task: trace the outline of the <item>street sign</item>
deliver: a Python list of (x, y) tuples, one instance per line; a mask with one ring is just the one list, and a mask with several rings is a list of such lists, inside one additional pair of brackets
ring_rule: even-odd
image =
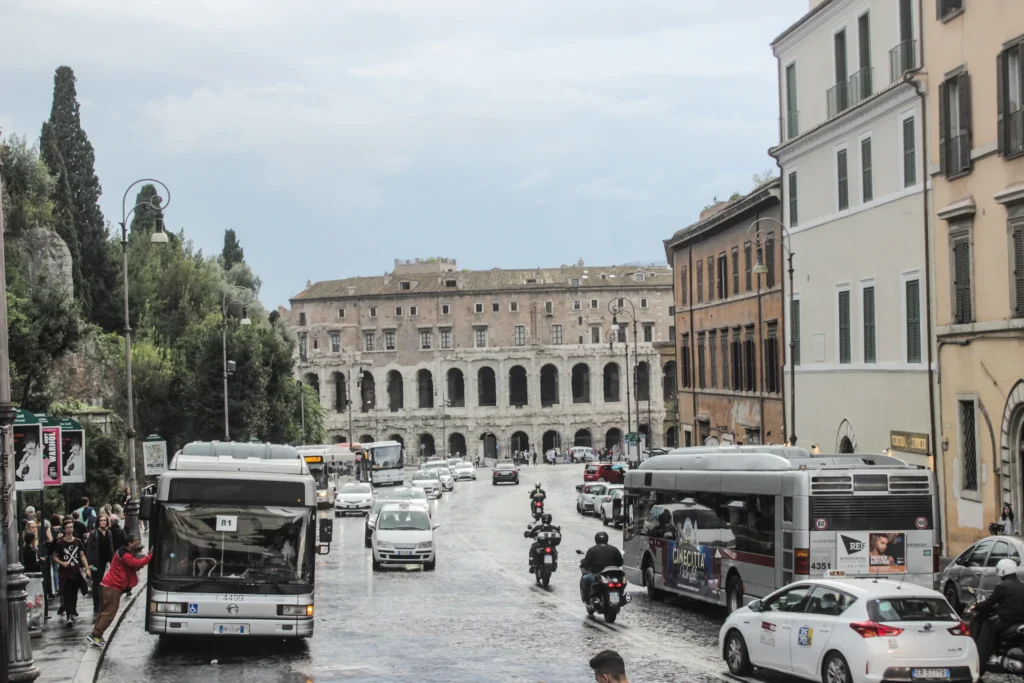
[(625, 442), (630, 445), (635, 445), (638, 439), (637, 434), (633, 432), (628, 432), (624, 437)]

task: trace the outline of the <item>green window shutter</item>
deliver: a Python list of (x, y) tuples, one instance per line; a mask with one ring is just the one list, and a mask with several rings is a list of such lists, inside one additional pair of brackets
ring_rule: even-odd
[(939, 85), (939, 97), (938, 104), (939, 126), (938, 130), (939, 138), (939, 169), (941, 174), (949, 175), (947, 167), (947, 142), (951, 136), (948, 130), (949, 125), (948, 121), (949, 117), (948, 106), (948, 84), (944, 82)]
[(864, 204), (873, 200), (872, 155), (871, 138), (866, 138), (861, 141), (862, 182), (862, 188), (863, 192), (862, 197)]
[(876, 363), (876, 357), (875, 302), (875, 290), (873, 286), (863, 288), (863, 322), (864, 348), (863, 350), (865, 363)]
[(954, 277), (955, 307), (954, 314), (956, 323), (965, 324), (972, 321), (970, 264), (970, 243), (968, 237), (955, 240), (953, 248), (954, 262), (953, 273)]
[(1024, 225), (1015, 225), (1013, 231), (1012, 247), (1013, 251), (1012, 255), (1014, 264), (1013, 269), (1013, 277), (1016, 309), (1015, 313), (1017, 317), (1024, 317)]
[(789, 175), (789, 221), (790, 227), (796, 227), (798, 224), (798, 203), (797, 180), (797, 173), (792, 171)]
[(909, 188), (916, 184), (916, 151), (915, 130), (914, 125), (916, 120), (912, 117), (903, 121), (903, 164), (904, 186)]
[(837, 168), (838, 190), (838, 208), (840, 211), (848, 209), (849, 205), (848, 180), (847, 149), (837, 151)]
[(1006, 131), (1006, 123), (1005, 112), (1007, 96), (1007, 78), (1004, 74), (1007, 57), (1005, 52), (1001, 52), (997, 55), (996, 70), (996, 80), (997, 86), (996, 90), (997, 104), (997, 152), (1001, 155), (1005, 153), (1006, 149), (1005, 135)]
[(839, 319), (839, 364), (850, 364), (850, 295), (849, 291), (841, 291), (838, 295)]
[(969, 171), (971, 167), (972, 125), (970, 87), (970, 75), (965, 72), (957, 75), (958, 88), (960, 127), (958, 133), (960, 165), (956, 172)]
[(920, 309), (920, 284), (918, 280), (909, 280), (905, 283), (906, 303), (906, 312), (907, 318), (906, 322), (907, 340), (907, 361), (911, 363), (921, 363), (921, 332)]
[(800, 342), (800, 300), (793, 300), (791, 304), (791, 338), (793, 346), (792, 351), (792, 358), (791, 362), (796, 366), (800, 366), (800, 353), (801, 349)]

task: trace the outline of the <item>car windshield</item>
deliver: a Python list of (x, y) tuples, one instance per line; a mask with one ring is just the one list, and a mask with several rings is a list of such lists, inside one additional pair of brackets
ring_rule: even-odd
[(956, 621), (960, 618), (955, 616), (947, 602), (942, 597), (894, 597), (868, 601), (867, 607), (869, 618), (877, 622), (916, 621)]
[(427, 472), (435, 476), (435, 478), (440, 479), (444, 477), (445, 475), (449, 474), (446, 470), (436, 469), (432, 469)]
[(415, 482), (434, 482), (438, 481), (438, 475), (431, 473), (415, 473), (410, 481)]
[(371, 449), (373, 463), (374, 467), (379, 469), (398, 468), (403, 466), (402, 448), (399, 444), (384, 446), (376, 446)]
[(156, 553), (158, 578), (171, 579), (204, 577), (245, 582), (301, 583), (310, 581), (315, 543), (314, 510), (305, 508), (250, 505), (202, 505), (166, 503), (161, 506), (158, 519), (160, 543)]
[(372, 494), (372, 489), (369, 484), (357, 483), (350, 483), (342, 486), (339, 492), (342, 494)]
[(382, 513), (376, 527), (380, 530), (431, 530), (431, 524), (428, 516), (423, 511), (409, 510), (402, 511), (398, 510), (390, 510)]
[(496, 469), (501, 470), (513, 470), (515, 469), (513, 465), (509, 464), (500, 464), (496, 466)]
[(586, 468), (586, 472), (592, 474), (598, 472), (600, 469), (600, 467), (591, 465)]

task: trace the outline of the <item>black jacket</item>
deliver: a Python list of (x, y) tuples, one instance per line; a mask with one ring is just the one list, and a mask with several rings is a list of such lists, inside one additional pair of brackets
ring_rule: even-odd
[(533, 496), (539, 493), (540, 494), (544, 496), (545, 499), (546, 497), (546, 492), (542, 489), (532, 489), (529, 493), (529, 497), (532, 501), (533, 500)]
[(112, 548), (120, 548), (126, 545), (125, 541), (126, 533), (124, 529), (119, 524), (111, 526)]
[(113, 535), (112, 530), (103, 535), (98, 529), (89, 534), (86, 540), (85, 547), (86, 557), (90, 567), (99, 567), (108, 563), (112, 560), (113, 554)]
[(990, 597), (979, 604), (976, 610), (980, 616), (986, 617), (993, 613), (1005, 624), (1012, 624), (1024, 622), (1024, 584), (1014, 574), (1004, 578), (997, 584)]
[(618, 567), (623, 565), (624, 561), (621, 553), (616, 547), (605, 544), (600, 544), (591, 547), (587, 552), (580, 566), (590, 573), (597, 573), (609, 567)]

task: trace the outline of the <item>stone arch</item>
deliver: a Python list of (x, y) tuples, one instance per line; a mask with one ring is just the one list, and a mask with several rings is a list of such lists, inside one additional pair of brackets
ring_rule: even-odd
[(418, 455), (422, 457), (430, 457), (436, 454), (434, 439), (431, 433), (423, 433), (419, 435), (418, 444)]
[(837, 432), (835, 450), (836, 453), (853, 453), (857, 452), (857, 442), (855, 432), (851, 424), (848, 419), (844, 418), (841, 422)]
[(636, 365), (636, 388), (638, 401), (650, 401), (650, 366), (646, 361), (642, 361)]
[(590, 369), (588, 364), (584, 363), (577, 363), (572, 369), (571, 383), (573, 403), (590, 403)]
[(363, 444), (370, 443), (374, 442), (374, 437), (368, 434), (364, 434), (359, 438), (359, 443)]
[(620, 376), (620, 368), (617, 362), (608, 362), (603, 369), (603, 393), (605, 402), (620, 402), (620, 387), (621, 383)]
[(492, 432), (485, 432), (480, 435), (480, 440), (483, 446), (483, 456), (486, 458), (491, 458), (493, 459), (497, 457), (497, 436)]
[[(663, 373), (663, 400), (666, 402), (673, 400), (675, 397), (677, 388), (676, 363), (674, 360), (670, 360), (664, 364)], [(724, 377), (722, 381), (726, 381)]]
[[(548, 363), (541, 368), (540, 375), (540, 395), (542, 407), (548, 407), (559, 403), (559, 375), (557, 367), (553, 364)], [(512, 385), (511, 372), (510, 374), (510, 393)]]
[(402, 445), (403, 449), (405, 445), (404, 439), (400, 434), (394, 433), (386, 437), (390, 441), (395, 441)]
[(361, 376), (360, 381), (361, 412), (366, 413), (373, 409), (376, 404), (375, 379), (372, 373), (368, 370), (364, 370)]
[(497, 405), (496, 377), (494, 369), (488, 366), (483, 366), (478, 371), (478, 406), (483, 407), (493, 407)]
[(649, 425), (645, 423), (638, 425), (638, 433), (645, 436), (645, 444), (648, 449), (652, 446), (652, 442)]
[(576, 431), (574, 437), (574, 446), (592, 447), (592, 436), (590, 430), (584, 428)]
[(465, 407), (465, 383), (463, 371), (458, 368), (450, 368), (447, 373), (447, 399), (451, 407)]
[(424, 368), (417, 371), (417, 382), (418, 408), (425, 408), (429, 409), (434, 407), (434, 391), (432, 374), (429, 370)]
[(524, 431), (515, 431), (510, 438), (510, 452), (521, 451), (528, 451), (530, 448), (529, 436)]
[(466, 440), (464, 435), (457, 432), (453, 432), (448, 435), (448, 455), (451, 457), (462, 457), (468, 455)]
[(404, 408), (404, 379), (398, 370), (390, 370), (387, 375), (387, 387), (388, 403), (390, 412), (396, 412)]
[(303, 383), (313, 388), (315, 391), (319, 400), (321, 395), (320, 390), (320, 384), (319, 377), (316, 373), (309, 372), (304, 375), (303, 379)]
[(524, 367), (520, 365), (516, 365), (509, 369), (509, 406), (519, 407), (528, 405), (528, 378), (527, 373)]
[(347, 406), (347, 387), (344, 373), (336, 371), (331, 374), (331, 383), (333, 387), (333, 405), (335, 412), (343, 412)]
[(553, 448), (560, 449), (560, 435), (557, 431), (549, 430), (543, 434), (542, 441), (542, 449), (544, 453), (546, 453)]
[(623, 435), (621, 430), (613, 427), (607, 430), (605, 437), (605, 448), (611, 448), (619, 447), (622, 445)]
[(678, 434), (675, 426), (670, 426), (665, 433), (665, 439), (664, 443), (666, 448), (677, 448), (679, 445), (678, 438)]
[(348, 439), (346, 435), (342, 434), (337, 434), (332, 437), (332, 443), (338, 444), (343, 443), (348, 443)]
[(1010, 503), (1014, 508), (1015, 515), (1020, 516), (1024, 507), (1024, 379), (1020, 379), (1009, 391), (1002, 418), (1000, 438), (1001, 461), (1000, 476), (1001, 504)]

